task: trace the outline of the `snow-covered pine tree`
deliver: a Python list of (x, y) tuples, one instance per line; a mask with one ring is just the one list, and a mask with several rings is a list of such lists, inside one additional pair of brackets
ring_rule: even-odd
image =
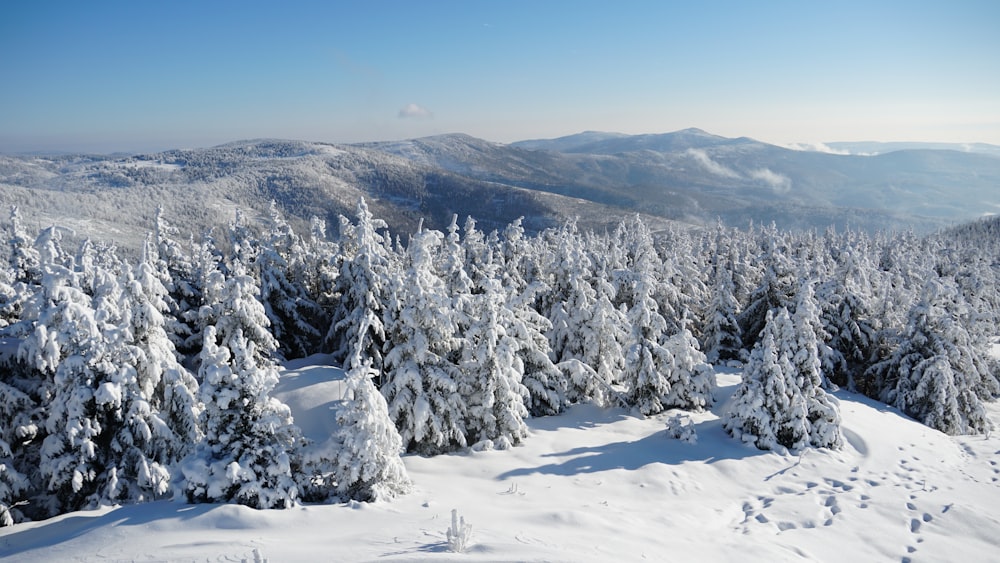
[(242, 329), (238, 327), (220, 347), (214, 325), (205, 329), (205, 341), (201, 354), (200, 378), (202, 382), (200, 392), (205, 407), (200, 421), (206, 435), (195, 451), (183, 464), (183, 489), (189, 502), (234, 502), (256, 508), (287, 508), (293, 506), (299, 496), (299, 489), (293, 475), (299, 463), (300, 438), (298, 429), (293, 425), (289, 407), (269, 395), (278, 381), (277, 368), (257, 352), (255, 342), (244, 337)]
[[(192, 337), (191, 324), (185, 319), (196, 313), (201, 304), (201, 294), (200, 287), (196, 282), (196, 269), (191, 257), (173, 237), (179, 234), (178, 230), (165, 219), (162, 206), (156, 212), (154, 230), (144, 246), (145, 260), (151, 264), (157, 277), (168, 293), (162, 299), (168, 309), (162, 311), (165, 322), (164, 329), (176, 349), (183, 349), (188, 339)], [(193, 239), (191, 245), (191, 253), (195, 250)]]
[(512, 295), (524, 293), (530, 281), (537, 278), (538, 261), (534, 259), (529, 240), (525, 236), (525, 232), (522, 224), (524, 217), (519, 217), (512, 222), (504, 229), (496, 257), (499, 262), (502, 286)]
[(39, 290), (42, 274), (39, 252), (32, 246), (33, 239), (24, 228), (17, 206), (11, 206), (7, 236), (7, 244), (9, 251), (6, 255), (7, 260), (0, 269), (0, 329), (6, 328), (14, 333), (21, 332), (9, 327), (22, 320), (25, 303)]
[[(384, 221), (374, 219), (362, 197), (357, 205), (357, 224), (352, 226), (347, 234), (353, 238), (345, 244), (350, 253), (345, 256), (337, 282), (337, 292), (340, 296), (340, 301), (335, 309), (332, 323), (326, 337), (332, 352), (339, 361), (350, 362), (356, 360), (366, 362), (371, 357), (375, 370), (381, 370), (383, 366), (383, 349), (386, 339), (383, 318), (383, 312), (389, 288), (390, 257), (386, 249), (384, 237), (376, 231), (386, 226)], [(356, 367), (344, 363), (345, 370)]]
[(521, 294), (511, 296), (506, 306), (511, 310), (507, 332), (517, 343), (517, 355), (520, 361), (523, 375), (522, 382), (529, 392), (528, 407), (531, 416), (545, 416), (559, 413), (570, 403), (567, 395), (568, 382), (563, 372), (553, 363), (548, 339), (544, 334), (552, 329), (550, 321), (538, 312), (532, 304), (535, 300), (535, 294), (544, 290), (544, 286), (539, 282), (535, 282), (525, 288)]
[(281, 216), (273, 199), (269, 209), (269, 227), (266, 240), (262, 244), (254, 265), (260, 284), (260, 298), (270, 323), (271, 331), (279, 345), (278, 353), (285, 359), (304, 357), (316, 351), (321, 334), (315, 325), (319, 320), (320, 307), (308, 297), (305, 286), (292, 282), (292, 263), (300, 265), (305, 261), (305, 251), (299, 238)]
[(780, 446), (791, 448), (803, 445), (808, 438), (808, 430), (805, 425), (806, 412), (800, 396), (797, 401), (794, 389), (789, 389), (787, 375), (794, 370), (789, 360), (780, 350), (779, 339), (787, 330), (781, 325), (790, 323), (786, 310), (782, 308), (776, 317), (772, 311), (767, 311), (765, 326), (745, 365), (742, 381), (735, 391), (732, 403), (722, 417), (724, 430), (735, 438), (763, 450), (774, 449)]
[(767, 312), (781, 307), (792, 308), (796, 286), (794, 266), (788, 253), (788, 241), (785, 235), (778, 233), (773, 227), (769, 230), (765, 230), (761, 235), (765, 237), (760, 262), (764, 270), (760, 282), (750, 295), (749, 302), (737, 316), (744, 346), (749, 348), (754, 345), (765, 324)]
[(327, 238), (327, 229), (325, 221), (313, 215), (310, 225), (310, 238), (302, 240), (305, 247), (302, 264), (296, 270), (295, 282), (304, 287), (308, 298), (320, 308), (317, 321), (325, 320), (337, 299), (336, 290), (336, 280), (339, 274), (341, 255), (338, 245)]
[(164, 432), (163, 454), (165, 459), (172, 463), (185, 457), (202, 437), (198, 423), (201, 407), (198, 398), (198, 385), (194, 376), (179, 363), (176, 351), (165, 329), (169, 308), (164, 298), (168, 294), (148, 259), (142, 259), (135, 269), (135, 275), (127, 277), (124, 289), (124, 297), (129, 300), (127, 326), (131, 342), (135, 349), (135, 366), (138, 382), (144, 396), (166, 426), (168, 432)]
[(186, 298), (188, 305), (181, 313), (179, 320), (183, 323), (184, 328), (172, 331), (170, 335), (178, 351), (186, 358), (196, 360), (200, 353), (204, 340), (204, 331), (207, 326), (214, 325), (221, 310), (220, 304), (227, 279), (221, 270), (222, 258), (210, 232), (205, 232), (197, 244), (192, 237), (190, 242), (192, 249), (192, 276), (187, 284), (189, 294)]
[(256, 277), (258, 273), (254, 267), (261, 251), (262, 246), (256, 229), (252, 227), (243, 210), (238, 208), (235, 213), (233, 221), (229, 223), (227, 232), (229, 245), (229, 253), (225, 256), (224, 265), (226, 274), (230, 276), (237, 275), (249, 275), (254, 277), (254, 281), (259, 284), (260, 280)]
[(699, 350), (697, 340), (686, 326), (687, 323), (682, 316), (681, 330), (666, 340), (665, 347), (670, 353), (672, 360), (668, 373), (670, 389), (662, 401), (665, 407), (699, 411), (711, 406), (714, 401), (713, 393), (716, 387), (716, 377), (711, 365), (707, 363), (705, 355)]
[(819, 313), (815, 303), (814, 294), (811, 281), (803, 281), (797, 294), (795, 310), (791, 317), (791, 325), (784, 325), (785, 329), (791, 331), (782, 335), (782, 351), (789, 357), (793, 370), (792, 383), (806, 404), (809, 433), (808, 444), (812, 446), (837, 449), (842, 445), (839, 411), (835, 400), (828, 396), (824, 389), (825, 383), (821, 350), (826, 346), (820, 334)]
[(858, 389), (855, 380), (860, 375), (873, 352), (876, 339), (875, 324), (871, 318), (869, 304), (872, 299), (872, 284), (868, 281), (873, 269), (869, 262), (852, 249), (843, 249), (839, 254), (839, 263), (832, 278), (819, 285), (817, 294), (824, 331), (828, 335), (827, 344), (833, 352), (832, 363), (833, 369), (828, 375), (832, 382), (852, 390)]
[(24, 515), (20, 508), (28, 502), (27, 498), (32, 487), (30, 457), (25, 450), (34, 449), (31, 444), (38, 431), (35, 415), (38, 411), (38, 400), (22, 390), (22, 386), (32, 387), (31, 382), (15, 380), (13, 369), (7, 365), (5, 359), (0, 359), (0, 527), (9, 526), (24, 520)]
[(591, 284), (593, 273), (593, 266), (583, 246), (575, 224), (571, 222), (563, 226), (557, 233), (556, 248), (550, 254), (550, 261), (548, 268), (552, 285), (546, 299), (540, 300), (542, 307), (548, 306), (540, 311), (546, 314), (552, 325), (548, 335), (553, 356), (557, 363), (571, 359), (582, 359), (585, 353), (585, 345), (583, 335), (586, 323), (590, 320), (596, 299), (596, 292)]
[(35, 499), (49, 515), (95, 505), (102, 502), (131, 502), (159, 497), (168, 490), (169, 472), (158, 442), (164, 426), (144, 397), (134, 368), (135, 348), (129, 344), (127, 332), (122, 325), (123, 308), (110, 297), (122, 295), (105, 272), (97, 271), (99, 310), (92, 309), (91, 301), (74, 283), (74, 276), (61, 266), (47, 266), (41, 295), (48, 304), (39, 315), (34, 331), (23, 342), (19, 353), (21, 358), (44, 376), (48, 406), (44, 419), (45, 438), (41, 444), (39, 474), (46, 482), (46, 490)]
[(768, 312), (764, 329), (746, 364), (742, 382), (735, 392), (733, 402), (723, 417), (723, 427), (728, 433), (746, 443), (752, 443), (760, 449), (774, 449), (779, 446), (793, 450), (811, 446), (836, 449), (841, 446), (840, 419), (835, 401), (826, 395), (820, 384), (818, 356), (810, 330), (800, 330), (800, 326), (809, 322), (804, 312), (797, 320), (790, 317), (786, 309), (782, 307)]
[(386, 354), (384, 383), (381, 390), (388, 403), (388, 414), (398, 428), (405, 449), (424, 455), (432, 455), (466, 446), (466, 406), (458, 391), (459, 366), (452, 360), (463, 346), (458, 335), (459, 322), (444, 283), (433, 270), (434, 257), (441, 243), (441, 234), (435, 231), (422, 231), (412, 237), (407, 254), (408, 268), (404, 276), (392, 285), (390, 304), (392, 321), (388, 327), (388, 337), (393, 343), (392, 349)]
[(884, 359), (871, 367), (866, 374), (871, 380), (880, 400), (898, 408), (908, 415), (936, 429), (951, 435), (989, 432), (992, 426), (981, 403), (996, 398), (1000, 392), (1000, 385), (976, 345), (960, 322), (966, 304), (952, 281), (931, 276), (926, 282), (921, 296), (909, 311), (907, 323), (899, 338), (897, 347)]
[(795, 295), (794, 308), (792, 312), (792, 319), (796, 329), (802, 333), (798, 336), (799, 348), (807, 347), (815, 350), (820, 366), (817, 374), (823, 388), (832, 388), (834, 384), (830, 382), (830, 374), (836, 370), (841, 356), (829, 347), (826, 343), (830, 336), (825, 330), (814, 289), (815, 282), (806, 277), (804, 272)]
[(53, 266), (58, 266), (66, 268), (72, 271), (74, 269), (73, 256), (65, 252), (62, 245), (62, 239), (63, 231), (68, 229), (55, 225), (51, 225), (40, 231), (34, 242), (33, 246), (39, 257), (39, 264)]
[(737, 318), (739, 306), (735, 296), (731, 270), (731, 263), (727, 260), (720, 260), (715, 267), (714, 282), (710, 301), (706, 311), (706, 322), (702, 337), (703, 345), (707, 361), (712, 364), (740, 359), (743, 346), (740, 327)]
[(403, 450), (403, 441), (391, 420), (385, 399), (374, 386), (373, 381), (378, 375), (372, 374), (369, 365), (353, 368), (347, 375), (347, 392), (344, 403), (337, 410), (338, 429), (334, 438), (338, 448), (334, 476), (338, 493), (343, 497), (366, 502), (392, 499), (409, 491), (411, 483), (400, 455)]
[(40, 254), (33, 244), (34, 239), (25, 229), (17, 206), (10, 206), (8, 242), (10, 250), (9, 262), (13, 275), (12, 283), (18, 282), (30, 285), (40, 284), (42, 275)]
[(633, 246), (631, 252), (632, 271), (618, 271), (619, 292), (624, 293), (629, 307), (627, 315), (629, 334), (622, 377), (630, 404), (636, 406), (642, 414), (649, 415), (661, 412), (666, 408), (662, 402), (671, 391), (668, 373), (674, 360), (669, 350), (662, 345), (666, 337), (667, 323), (659, 311), (658, 305), (653, 296), (657, 286), (653, 271), (657, 258), (651, 242), (651, 237), (646, 236), (639, 239)]
[(259, 364), (272, 363), (278, 344), (268, 329), (270, 322), (266, 314), (264, 307), (258, 299), (259, 289), (254, 278), (249, 275), (236, 273), (228, 278), (224, 278), (217, 271), (211, 279), (205, 295), (214, 296), (218, 293), (217, 301), (207, 313), (202, 307), (206, 317), (206, 326), (214, 326), (220, 345), (231, 347), (230, 342), (237, 333), (254, 344), (252, 350)]
[(581, 361), (592, 369), (596, 378), (574, 379), (570, 391), (571, 402), (589, 399), (595, 400), (599, 404), (603, 404), (607, 401), (611, 383), (622, 383), (625, 364), (625, 348), (629, 336), (626, 312), (614, 306), (615, 296), (614, 286), (607, 280), (595, 275), (596, 300), (589, 318), (583, 328), (583, 352)]
[[(457, 223), (458, 215), (453, 215), (452, 220), (447, 229), (441, 246), (434, 261), (435, 271), (444, 284), (449, 314), (456, 326), (456, 334), (462, 339), (472, 321), (474, 309), (474, 284), (466, 269), (466, 253), (460, 234), (460, 228)], [(446, 358), (453, 364), (458, 365), (462, 362), (464, 342)]]
[(505, 294), (498, 281), (491, 276), (493, 267), (489, 257), (483, 262), (474, 303), (473, 321), (467, 332), (458, 391), (467, 405), (467, 431), (473, 447), (505, 449), (518, 444), (527, 436), (527, 427), (524, 421), (528, 414), (525, 404), (529, 392), (522, 383), (523, 368), (517, 355), (519, 343), (507, 333), (510, 312), (505, 306)]

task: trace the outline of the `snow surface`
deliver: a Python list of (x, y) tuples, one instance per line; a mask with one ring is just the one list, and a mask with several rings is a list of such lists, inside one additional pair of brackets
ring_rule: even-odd
[[(299, 506), (289, 510), (260, 511), (236, 505), (195, 505), (166, 501), (73, 513), (45, 521), (0, 528), (0, 561), (362, 561), (366, 560), (543, 561), (679, 560), (684, 561), (985, 561), (1000, 558), (1000, 436), (949, 437), (906, 418), (893, 409), (853, 394), (838, 391), (846, 446), (839, 452), (809, 449), (800, 455), (758, 451), (725, 435), (719, 418), (739, 380), (739, 372), (720, 368), (716, 405), (711, 412), (691, 414), (698, 441), (692, 444), (668, 437), (664, 425), (677, 411), (646, 418), (624, 410), (579, 405), (560, 416), (529, 420), (531, 434), (522, 446), (508, 450), (403, 458), (416, 490), (390, 503)], [(307, 435), (321, 439), (333, 430), (333, 411), (344, 393), (343, 371), (315, 364), (322, 358), (288, 364), (275, 395), (287, 402)], [(449, 553), (446, 535), (453, 508), (474, 530), (466, 553)], [(990, 404), (990, 417), (1000, 423), (1000, 407)]]

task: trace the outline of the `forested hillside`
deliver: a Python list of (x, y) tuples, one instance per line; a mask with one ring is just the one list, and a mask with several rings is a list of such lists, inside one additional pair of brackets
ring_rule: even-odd
[[(852, 231), (788, 232), (773, 227), (652, 230), (637, 216), (609, 231), (587, 231), (571, 221), (530, 235), (519, 219), (495, 231), (456, 216), (441, 230), (417, 227), (407, 237), (393, 237), (360, 199), (351, 218), (341, 216), (335, 229), (316, 217), (307, 230), (292, 228), (275, 203), (259, 222), (235, 210), (227, 227), (210, 234), (179, 232), (164, 212), (154, 216), (138, 257), (126, 259), (107, 243), (64, 244), (60, 228), (29, 229), (36, 221), (13, 208), (6, 222), (0, 285), (3, 366), (0, 370), (0, 517), (5, 525), (108, 503), (131, 503), (178, 494), (190, 502), (235, 502), (261, 508), (288, 507), (299, 501), (372, 500), (402, 495), (411, 487), (399, 455), (405, 451), (427, 456), (464, 449), (506, 449), (529, 438), (525, 419), (556, 414), (576, 403), (628, 406), (639, 417), (674, 408), (697, 412), (713, 405), (714, 365), (742, 364), (745, 372), (722, 423), (732, 438), (761, 449), (801, 451), (811, 447), (838, 449), (843, 445), (838, 406), (828, 393), (839, 386), (865, 393), (948, 435), (989, 432), (984, 403), (1000, 395), (998, 364), (986, 353), (1000, 316), (998, 220), (985, 220), (933, 236)], [(349, 393), (336, 414), (339, 430), (321, 444), (303, 439), (287, 407), (273, 396), (280, 362), (318, 353), (347, 370)]]
[(484, 231), (500, 230), (519, 217), (530, 235), (575, 219), (583, 230), (613, 229), (623, 218), (639, 213), (653, 231), (672, 223), (706, 227), (720, 220), (730, 228), (773, 223), (787, 230), (838, 228), (867, 231), (911, 229), (922, 234), (980, 217), (1000, 206), (996, 188), (1000, 180), (1000, 159), (993, 153), (967, 153), (954, 150), (901, 150), (870, 156), (792, 150), (743, 137), (730, 139), (691, 129), (658, 135), (581, 134), (560, 139), (504, 144), (453, 134), (401, 141), (349, 145), (266, 139), (234, 142), (214, 147), (132, 155), (0, 155), (0, 207), (18, 206), (37, 230), (58, 223), (74, 240), (116, 241), (122, 250), (137, 251), (159, 205), (185, 233), (199, 234), (207, 228), (227, 223), (238, 208), (253, 222), (266, 216), (269, 203), (275, 201), (288, 223), (303, 232), (314, 215), (333, 225), (339, 215), (351, 215), (358, 198), (364, 197), (375, 215), (385, 220), (393, 233), (405, 237), (420, 224), (443, 231), (454, 214), (475, 216)]

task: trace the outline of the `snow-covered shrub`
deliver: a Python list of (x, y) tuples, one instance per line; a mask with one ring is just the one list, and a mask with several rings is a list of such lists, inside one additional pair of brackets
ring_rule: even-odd
[(697, 442), (697, 433), (690, 415), (683, 413), (678, 413), (667, 419), (666, 426), (666, 432), (672, 438), (680, 440), (683, 442), (693, 444)]
[(471, 543), (473, 532), (473, 528), (465, 522), (464, 517), (459, 517), (457, 509), (453, 509), (451, 513), (451, 525), (446, 531), (446, 535), (449, 551), (456, 553), (464, 553)]

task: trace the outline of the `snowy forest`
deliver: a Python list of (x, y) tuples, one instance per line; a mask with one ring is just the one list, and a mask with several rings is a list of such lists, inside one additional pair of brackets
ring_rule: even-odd
[[(179, 233), (160, 212), (138, 253), (89, 239), (70, 249), (59, 225), (29, 233), (16, 207), (10, 210), (0, 262), (0, 519), (4, 526), (96, 506), (177, 497), (193, 502), (234, 502), (257, 508), (286, 508), (300, 502), (370, 501), (405, 494), (411, 486), (400, 456), (511, 448), (529, 437), (525, 419), (556, 414), (575, 403), (624, 406), (637, 416), (709, 408), (716, 383), (713, 365), (742, 365), (744, 376), (722, 421), (727, 434), (753, 448), (794, 451), (843, 446), (838, 402), (829, 392), (840, 387), (872, 397), (947, 435), (986, 433), (991, 429), (983, 404), (1000, 396), (1000, 365), (987, 353), (1000, 319), (1000, 219), (985, 219), (922, 238), (910, 233), (780, 231), (773, 226), (678, 228), (654, 232), (636, 216), (608, 232), (584, 232), (572, 222), (533, 235), (518, 220), (499, 231), (483, 232), (473, 220), (395, 237), (361, 200), (353, 218), (341, 217), (334, 229), (314, 218), (309, 234), (295, 233), (275, 207), (259, 222), (239, 213), (225, 229), (199, 234)], [(287, 406), (271, 396), (283, 361), (319, 354), (349, 373), (346, 397), (336, 413), (338, 431), (322, 444), (303, 439)]]

